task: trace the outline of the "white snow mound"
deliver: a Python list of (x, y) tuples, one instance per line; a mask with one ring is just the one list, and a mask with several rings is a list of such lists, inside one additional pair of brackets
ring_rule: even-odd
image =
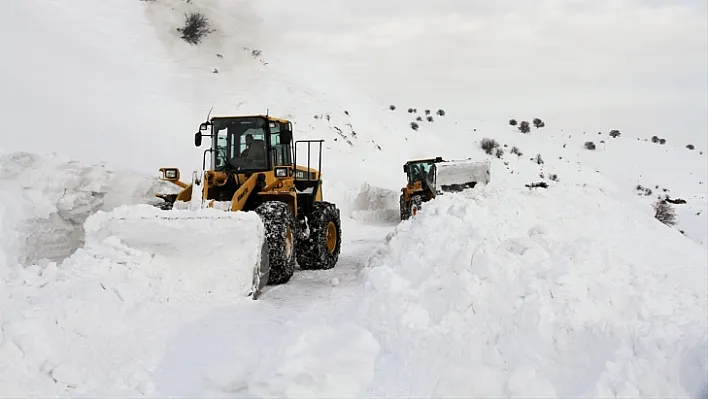
[(363, 223), (378, 224), (385, 223), (388, 224), (400, 222), (399, 199), (400, 193), (389, 189), (373, 186), (365, 183), (361, 185), (359, 192), (352, 202), (350, 215), (353, 219)]
[(13, 266), (17, 264), (29, 264), (45, 259), (60, 261), (68, 256), (84, 243), (83, 224), (87, 217), (99, 210), (110, 210), (120, 205), (146, 203), (161, 201), (153, 196), (157, 192), (175, 192), (176, 186), (143, 174), (109, 169), (104, 165), (89, 165), (53, 156), (19, 152), (0, 155), (0, 228), (7, 233), (12, 230), (13, 234), (2, 234), (0, 241), (0, 272), (4, 266)]
[(626, 204), (616, 202), (598, 188), (555, 185), (544, 191), (488, 187), (480, 191), (445, 195), (425, 204), (416, 217), (400, 224), (365, 272), (367, 296), (361, 319), (386, 351), (380, 356), (370, 394), (377, 396), (417, 396), (426, 391), (434, 397), (695, 397), (707, 393), (707, 262), (702, 249), (679, 233)]

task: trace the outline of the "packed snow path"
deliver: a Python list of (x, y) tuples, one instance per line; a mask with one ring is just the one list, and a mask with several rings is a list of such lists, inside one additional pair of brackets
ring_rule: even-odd
[[(357, 276), (371, 255), (372, 249), (381, 243), (392, 228), (387, 226), (352, 226), (343, 233), (342, 251), (336, 268), (324, 271), (305, 271), (298, 269), (288, 284), (267, 287), (259, 299), (219, 308), (183, 327), (168, 344), (164, 359), (153, 375), (157, 390), (161, 395), (187, 397), (212, 397), (228, 393), (231, 397), (240, 393), (244, 395), (286, 396), (303, 394), (307, 396), (339, 397), (355, 395), (367, 378), (360, 370), (370, 372), (379, 347), (368, 332), (343, 320), (349, 313), (341, 311), (362, 296), (363, 286)], [(297, 348), (301, 336), (318, 347), (314, 355), (306, 347), (301, 354)], [(342, 343), (342, 330), (333, 335), (334, 327), (343, 322), (352, 340)], [(342, 380), (319, 384), (311, 379), (332, 378), (332, 375), (351, 381), (351, 388)], [(321, 344), (328, 339), (332, 339), (331, 346)], [(331, 347), (332, 351), (321, 352), (324, 347)], [(301, 382), (302, 386), (298, 387), (297, 380), (306, 376)], [(368, 367), (356, 361), (369, 362)], [(370, 350), (361, 353), (362, 348)]]

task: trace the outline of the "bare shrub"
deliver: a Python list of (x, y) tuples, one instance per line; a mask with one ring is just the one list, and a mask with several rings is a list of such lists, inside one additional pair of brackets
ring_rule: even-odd
[(518, 129), (520, 132), (525, 134), (530, 132), (531, 129), (528, 121), (522, 121), (518, 127)]
[(487, 154), (492, 155), (493, 151), (497, 148), (499, 147), (499, 145), (496, 141), (492, 139), (485, 138), (480, 141), (480, 146)]
[(674, 226), (676, 223), (676, 216), (675, 211), (671, 205), (665, 200), (657, 200), (653, 205), (655, 212), (655, 218), (661, 222), (668, 226)]
[(192, 12), (185, 15), (185, 25), (181, 28), (177, 28), (178, 31), (182, 33), (181, 38), (191, 44), (197, 45), (203, 38), (215, 30), (210, 29), (210, 23), (207, 17), (203, 14), (199, 12)]

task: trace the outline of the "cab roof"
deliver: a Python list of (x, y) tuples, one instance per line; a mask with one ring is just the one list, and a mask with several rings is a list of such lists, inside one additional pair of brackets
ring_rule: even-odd
[(409, 164), (423, 162), (443, 162), (442, 157), (436, 157), (434, 158), (430, 158), (411, 160), (407, 161), (406, 164)]
[(285, 119), (275, 117), (267, 115), (235, 115), (231, 116), (216, 116), (211, 118), (211, 120), (219, 119), (223, 119), (246, 118), (262, 118), (273, 122), (286, 123), (284, 124), (290, 123), (290, 121)]

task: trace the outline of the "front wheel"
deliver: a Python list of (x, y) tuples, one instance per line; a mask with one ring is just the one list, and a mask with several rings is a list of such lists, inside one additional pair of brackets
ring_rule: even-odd
[(407, 204), (406, 203), (404, 194), (401, 194), (399, 200), (399, 207), (400, 219), (401, 221), (406, 220), (411, 217), (410, 216), (410, 211)]
[(305, 270), (323, 270), (332, 269), (337, 263), (341, 248), (341, 226), (340, 213), (334, 204), (326, 202), (314, 202), (311, 214), (307, 216), (307, 222), (309, 229), (309, 235), (302, 238), (297, 247), (297, 261), (300, 267)]
[(408, 210), (408, 214), (413, 217), (417, 215), (417, 214), (420, 210), (422, 206), (423, 200), (422, 196), (418, 195), (414, 195), (411, 199)]

